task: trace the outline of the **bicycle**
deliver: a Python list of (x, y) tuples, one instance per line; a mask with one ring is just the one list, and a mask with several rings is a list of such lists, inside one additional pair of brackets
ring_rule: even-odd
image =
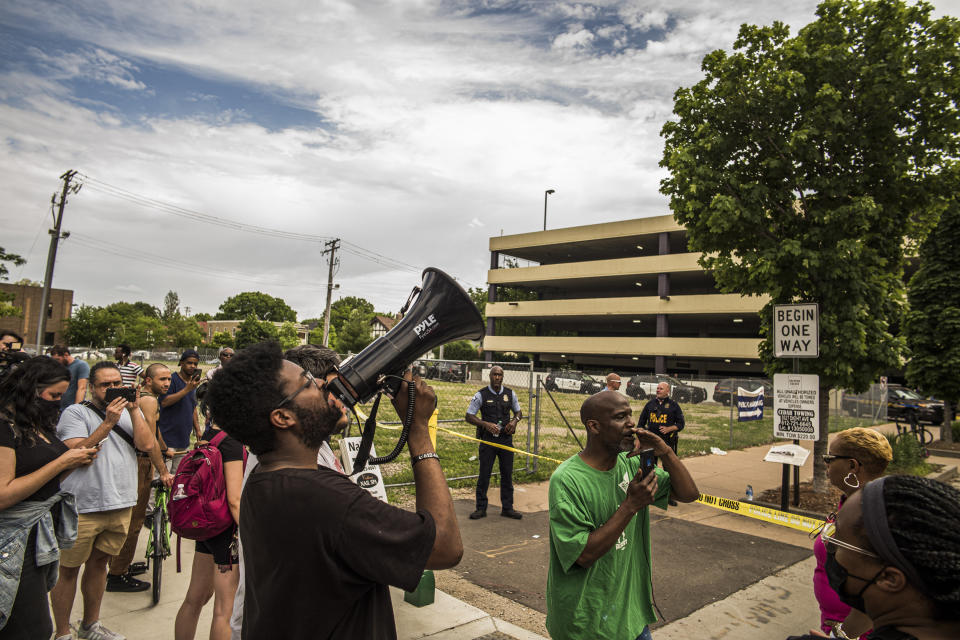
[(171, 555), (171, 545), (170, 540), (171, 530), (167, 507), (170, 490), (159, 479), (151, 481), (151, 486), (155, 491), (155, 507), (152, 513), (144, 522), (149, 531), (149, 535), (146, 550), (147, 567), (152, 566), (152, 602), (155, 606), (159, 600), (161, 589), (162, 567), (164, 559)]
[(920, 445), (921, 455), (925, 458), (929, 457), (930, 453), (927, 449), (927, 445), (932, 443), (934, 439), (933, 435), (924, 425), (920, 424), (916, 412), (910, 411), (905, 414), (907, 425), (902, 425), (899, 419), (895, 419), (895, 424), (897, 431), (896, 440), (906, 437), (915, 438)]

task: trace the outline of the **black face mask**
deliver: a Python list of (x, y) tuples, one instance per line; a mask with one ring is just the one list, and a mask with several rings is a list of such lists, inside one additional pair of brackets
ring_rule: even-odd
[[(830, 586), (842, 602), (854, 609), (866, 613), (863, 595), (867, 588), (871, 586), (884, 570), (882, 567), (873, 578), (869, 579), (851, 575), (836, 559), (836, 551), (827, 551), (825, 566), (825, 570)], [(856, 595), (849, 595), (844, 588), (849, 576), (867, 582)]]
[(50, 400), (37, 396), (36, 401), (38, 408), (38, 412), (42, 427), (47, 428), (53, 427), (57, 422), (61, 409), (61, 404), (59, 400)]

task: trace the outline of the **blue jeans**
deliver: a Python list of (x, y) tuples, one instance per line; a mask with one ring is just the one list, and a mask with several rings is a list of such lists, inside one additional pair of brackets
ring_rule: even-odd
[(649, 626), (645, 626), (639, 636), (637, 636), (636, 640), (652, 640), (652, 636), (650, 631)]

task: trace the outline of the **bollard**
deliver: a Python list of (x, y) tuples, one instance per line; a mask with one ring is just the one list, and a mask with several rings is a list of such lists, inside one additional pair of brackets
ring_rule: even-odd
[(404, 594), (404, 600), (409, 603), (417, 607), (422, 607), (434, 603), (435, 595), (435, 579), (432, 570), (425, 570), (418, 585), (414, 591), (406, 591)]

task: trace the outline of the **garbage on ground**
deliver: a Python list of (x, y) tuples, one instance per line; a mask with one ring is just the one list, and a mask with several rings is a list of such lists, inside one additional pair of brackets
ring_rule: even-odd
[(715, 455), (725, 455), (728, 453), (727, 452), (716, 447), (710, 447), (710, 452)]

